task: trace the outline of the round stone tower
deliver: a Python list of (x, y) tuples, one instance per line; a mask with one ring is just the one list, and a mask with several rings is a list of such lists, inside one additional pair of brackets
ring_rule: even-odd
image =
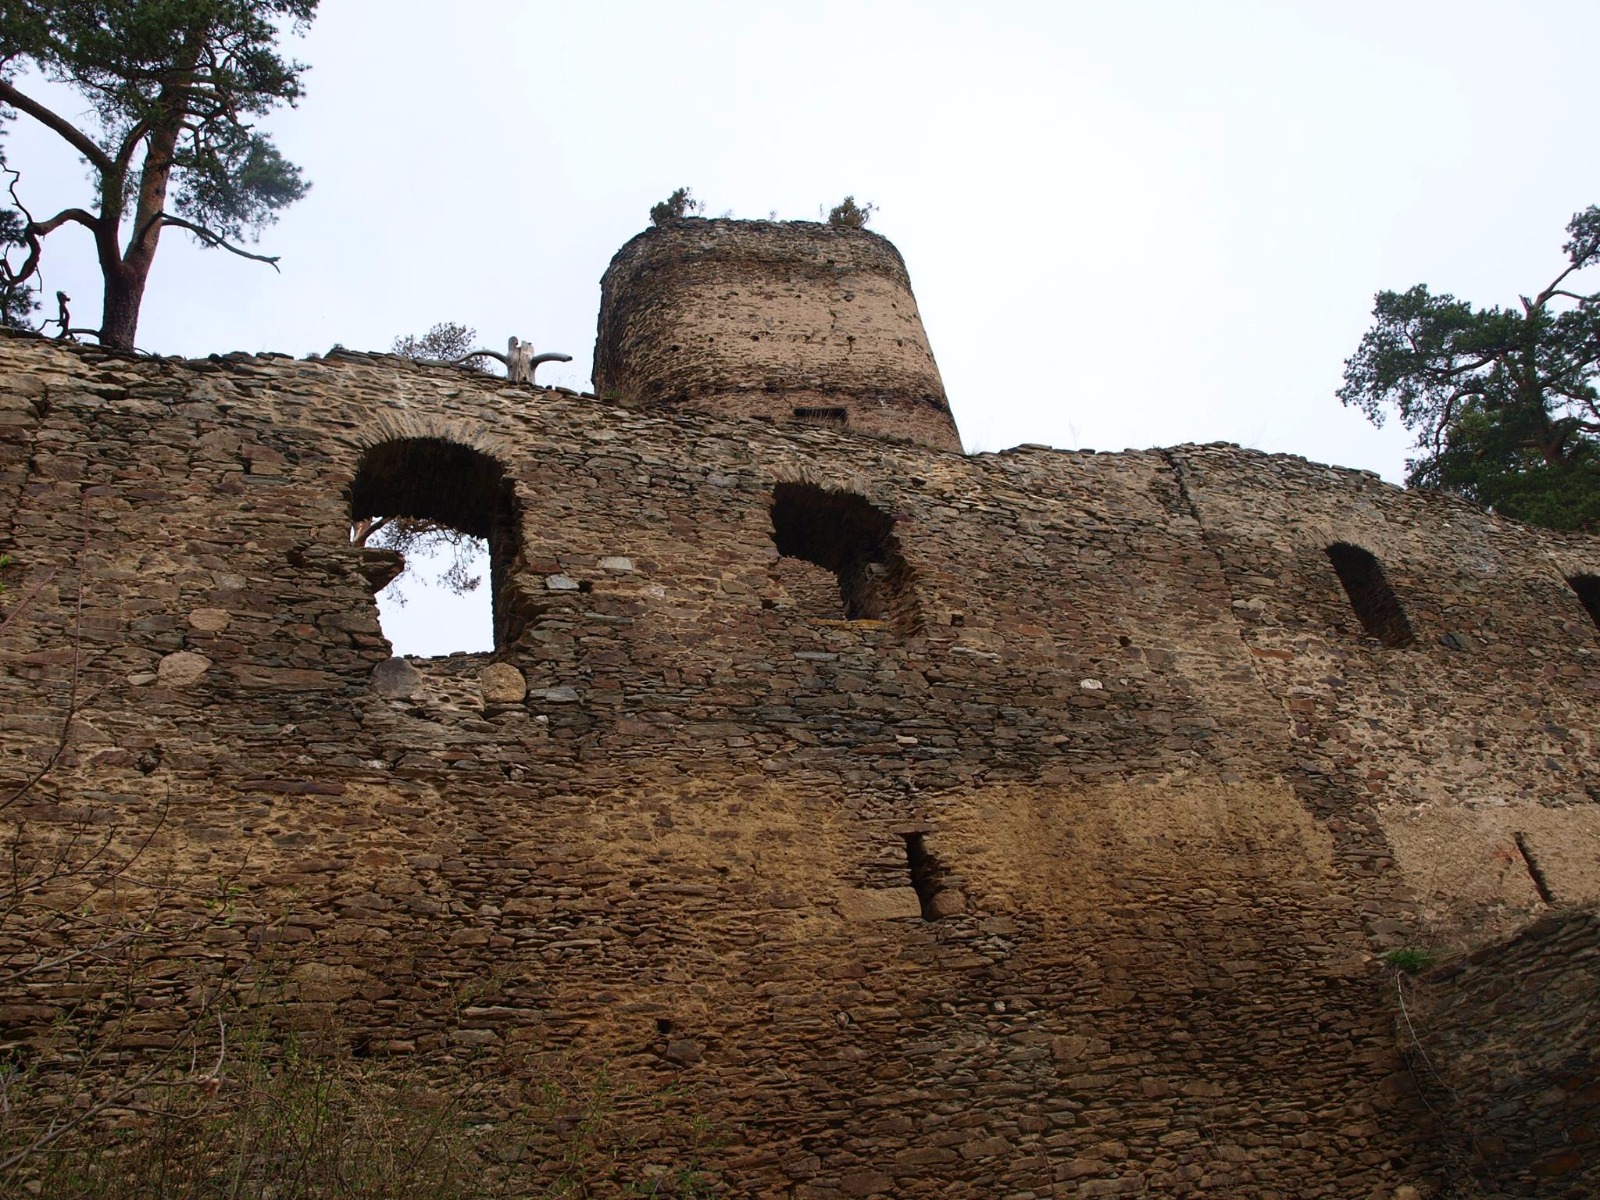
[(864, 230), (818, 223), (687, 218), (648, 229), (621, 247), (604, 274), (593, 376), (596, 392), (646, 405), (839, 426), (959, 451), (961, 444), (900, 254), (883, 236)]

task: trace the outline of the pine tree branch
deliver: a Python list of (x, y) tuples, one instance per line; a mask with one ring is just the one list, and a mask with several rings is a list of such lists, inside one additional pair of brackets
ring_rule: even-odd
[(8, 284), (20, 284), (36, 275), (42, 248), (38, 235), (33, 232), (34, 221), (31, 212), (17, 195), (16, 186), (20, 179), (20, 171), (5, 166), (5, 170), (11, 177), (8, 182), (8, 189), (11, 200), (26, 221), (21, 234), (28, 250), (21, 268), (13, 269), (6, 255), (0, 252), (0, 270)]
[(209, 246), (221, 248), (240, 257), (272, 266), (275, 271), (279, 270), (277, 264), (281, 256), (269, 256), (252, 253), (235, 246), (216, 233), (199, 225), (163, 212), (158, 214), (147, 223), (140, 237), (135, 239), (135, 244), (158, 222), (164, 226), (172, 226), (184, 229), (196, 235)]
[(62, 225), (70, 221), (79, 223), (94, 232), (98, 232), (98, 223), (92, 215), (83, 209), (68, 208), (43, 222), (30, 222), (28, 228), (31, 233), (39, 237), (47, 236)]
[(59, 135), (88, 159), (93, 166), (103, 174), (112, 174), (115, 170), (115, 163), (98, 144), (64, 118), (20, 91), (7, 81), (0, 79), (0, 100), (33, 117)]
[(123, 140), (116, 155), (115, 164), (119, 171), (125, 172), (131, 160), (133, 154), (139, 142), (150, 132), (150, 122), (146, 120), (140, 120), (135, 123)]

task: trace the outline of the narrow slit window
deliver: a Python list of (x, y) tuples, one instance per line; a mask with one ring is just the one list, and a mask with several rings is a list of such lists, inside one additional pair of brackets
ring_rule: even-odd
[(858, 495), (797, 483), (784, 483), (774, 489), (771, 511), (773, 538), (781, 557), (775, 574), (796, 609), (814, 616), (848, 620), (879, 620), (905, 635), (920, 632), (922, 622), (913, 587), (914, 575), (893, 534), (894, 518)]
[(795, 407), (792, 413), (797, 422), (832, 426), (841, 428), (847, 425), (847, 410), (843, 407)]
[(927, 847), (925, 837), (922, 833), (901, 834), (905, 845), (908, 870), (912, 887), (918, 899), (922, 920), (935, 921), (964, 911), (964, 899), (959, 890), (949, 886), (944, 865)]
[(1567, 578), (1568, 583), (1595, 624), (1600, 628), (1600, 575), (1580, 573)]
[(433, 656), (459, 652), (487, 652), (513, 644), (525, 624), (513, 582), (520, 559), (519, 525), (511, 482), (498, 462), (481, 452), (440, 438), (396, 439), (372, 447), (363, 455), (350, 491), (351, 537), (363, 551), (364, 569), (375, 590), (381, 624), (396, 653)]
[(1381, 565), (1373, 554), (1358, 546), (1341, 542), (1327, 546), (1327, 554), (1365, 632), (1392, 649), (1416, 645), (1416, 638), (1401, 602), (1384, 575)]

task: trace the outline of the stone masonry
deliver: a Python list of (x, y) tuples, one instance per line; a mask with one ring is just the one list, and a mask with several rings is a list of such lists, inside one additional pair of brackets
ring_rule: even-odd
[(868, 230), (814, 223), (688, 218), (648, 229), (617, 252), (603, 278), (594, 374), (596, 392), (649, 405), (829, 424), (898, 436), (945, 449), (959, 450), (961, 444), (901, 257), (891, 242)]
[(1442, 1115), (1446, 1146), (1467, 1161), (1493, 1194), (1568, 1197), (1581, 1200), (1600, 1194), (1600, 1070), (1596, 1064), (1594, 1032), (1600, 1020), (1600, 993), (1594, 984), (1600, 967), (1600, 922), (1592, 909), (1548, 914), (1505, 942), (1493, 943), (1426, 974), (1416, 989), (1395, 981), (1409, 997), (1401, 1014), (1402, 1042), (1433, 1109)]
[[(0, 636), (0, 766), (10, 793), (49, 764), (8, 821), (97, 823), (186, 878), (234, 880), (239, 919), (193, 945), (188, 962), (215, 971), (283, 954), (291, 1002), (329, 1013), (368, 1057), (434, 1066), (492, 1054), (598, 1065), (652, 1087), (616, 1103), (645, 1127), (647, 1094), (694, 1095), (719, 1140), (698, 1152), (726, 1195), (793, 1198), (1173, 1196), (1396, 1199), (1440, 1194), (1455, 1158), (1401, 1052), (1387, 949), (1485, 947), (1535, 915), (1600, 901), (1600, 772), (1594, 730), (1600, 632), (1583, 590), (1600, 572), (1600, 543), (1520, 526), (1450, 498), (1396, 489), (1367, 474), (1218, 445), (1102, 455), (1031, 448), (968, 457), (921, 436), (576, 395), (373, 354), (137, 359), (30, 337), (0, 337), (0, 531), (7, 618)], [(492, 654), (393, 660), (372, 597), (399, 564), (350, 542), (351, 518), (387, 509), (483, 532), (492, 547), (497, 648)], [(44, 984), (0, 1000), (6, 1042), (41, 1040), (71, 1002)], [(1516, 1195), (1570, 1195), (1596, 1164), (1594, 1141), (1539, 1151), (1550, 1172)], [(644, 1156), (659, 1163), (685, 1148), (665, 1132)]]

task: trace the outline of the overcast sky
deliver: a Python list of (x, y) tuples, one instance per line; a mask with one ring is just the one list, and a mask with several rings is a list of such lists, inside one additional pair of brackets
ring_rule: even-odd
[[(325, 0), (315, 25), (289, 49), (309, 65), (304, 102), (270, 122), (282, 151), (304, 167), (313, 191), (262, 236), (261, 250), (282, 255), (282, 274), (166, 234), (145, 301), (139, 343), (153, 351), (382, 349), (443, 319), (471, 324), (493, 349), (514, 333), (575, 362), (541, 369), (540, 381), (587, 389), (601, 272), (659, 199), (687, 184), (715, 216), (812, 218), (848, 193), (880, 206), (872, 225), (902, 250), (967, 448), (994, 451), (1023, 441), (1106, 450), (1218, 439), (1370, 469), (1399, 482), (1409, 438), (1396, 426), (1379, 431), (1334, 399), (1342, 367), (1367, 325), (1374, 291), (1424, 282), (1481, 304), (1511, 303), (1558, 272), (1565, 221), (1600, 197), (1593, 82), (1600, 4), (1585, 2), (1204, 2), (761, 3)], [(36, 213), (89, 198), (74, 156), (22, 117), (9, 128), (9, 154)], [(98, 286), (85, 233), (69, 226), (46, 244), (45, 287), (70, 291), (77, 324), (98, 320)]]

